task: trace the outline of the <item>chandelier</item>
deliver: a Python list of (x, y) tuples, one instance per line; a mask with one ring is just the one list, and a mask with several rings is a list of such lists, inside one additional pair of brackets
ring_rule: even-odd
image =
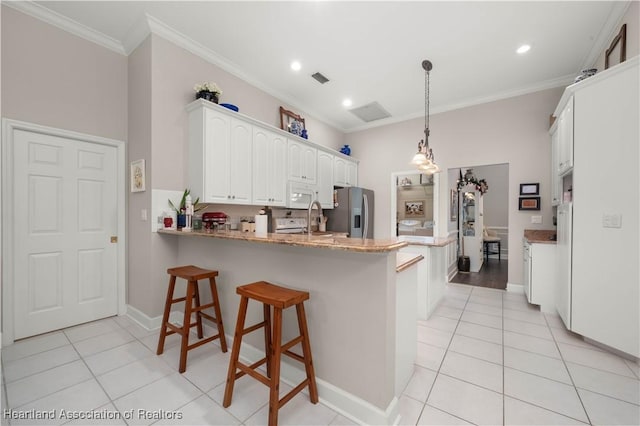
[(424, 130), (425, 138), (418, 143), (418, 150), (410, 163), (414, 165), (423, 173), (428, 174), (440, 173), (440, 168), (435, 162), (435, 161), (433, 152), (429, 145), (429, 136), (430, 132), (429, 127), (429, 94), (430, 72), (433, 67), (432, 63), (428, 60), (422, 60), (422, 67), (425, 71), (425, 128)]

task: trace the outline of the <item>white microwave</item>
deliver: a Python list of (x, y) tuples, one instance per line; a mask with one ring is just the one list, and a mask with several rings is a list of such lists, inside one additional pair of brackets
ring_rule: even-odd
[(310, 185), (289, 181), (287, 188), (287, 199), (286, 208), (307, 209), (313, 200), (317, 199), (317, 193), (315, 185)]

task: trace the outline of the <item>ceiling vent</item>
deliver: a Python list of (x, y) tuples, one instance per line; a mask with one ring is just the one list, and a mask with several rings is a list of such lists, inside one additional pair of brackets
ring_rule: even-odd
[(323, 75), (319, 72), (317, 72), (313, 74), (312, 73), (312, 77), (321, 84), (324, 84), (328, 82), (329, 80), (328, 78)]
[(370, 122), (386, 118), (391, 117), (391, 114), (384, 109), (378, 102), (373, 102), (366, 105), (356, 108), (348, 110), (362, 120), (366, 122)]

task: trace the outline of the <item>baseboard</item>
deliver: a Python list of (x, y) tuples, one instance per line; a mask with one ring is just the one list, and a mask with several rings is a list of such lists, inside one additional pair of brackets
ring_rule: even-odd
[[(316, 377), (320, 402), (330, 408), (358, 424), (367, 425), (375, 424), (386, 425), (399, 424), (399, 411), (398, 400), (395, 396), (387, 408), (383, 410), (362, 399)], [(142, 327), (148, 330), (155, 330), (160, 328), (162, 321), (162, 316), (150, 317), (131, 305), (127, 305), (127, 316)], [(305, 374), (304, 369), (299, 369), (285, 362), (281, 363), (281, 381), (293, 387), (304, 380)], [(244, 362), (250, 364), (264, 358), (264, 352), (243, 341), (240, 356)], [(170, 322), (182, 325), (183, 314), (177, 311), (172, 311), (170, 315)], [(204, 323), (205, 335), (210, 335), (216, 332), (214, 326)], [(233, 336), (226, 334), (227, 345), (231, 349), (233, 342)]]
[(506, 291), (511, 292), (524, 294), (524, 289), (523, 285), (519, 284), (517, 284), (507, 283)]
[[(134, 307), (130, 305), (126, 305), (126, 315), (132, 320), (142, 327), (148, 330), (155, 330), (160, 329), (162, 322), (162, 316), (151, 317)], [(170, 322), (182, 325), (183, 316), (184, 314), (178, 311), (172, 311), (170, 315)]]

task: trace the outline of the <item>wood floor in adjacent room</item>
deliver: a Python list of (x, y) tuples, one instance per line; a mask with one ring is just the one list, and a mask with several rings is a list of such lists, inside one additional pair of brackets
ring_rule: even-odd
[(505, 258), (501, 260), (490, 258), (488, 262), (484, 262), (482, 267), (479, 272), (457, 273), (451, 280), (452, 283), (466, 284), (475, 286), (499, 289), (506, 289), (508, 278), (508, 262)]

